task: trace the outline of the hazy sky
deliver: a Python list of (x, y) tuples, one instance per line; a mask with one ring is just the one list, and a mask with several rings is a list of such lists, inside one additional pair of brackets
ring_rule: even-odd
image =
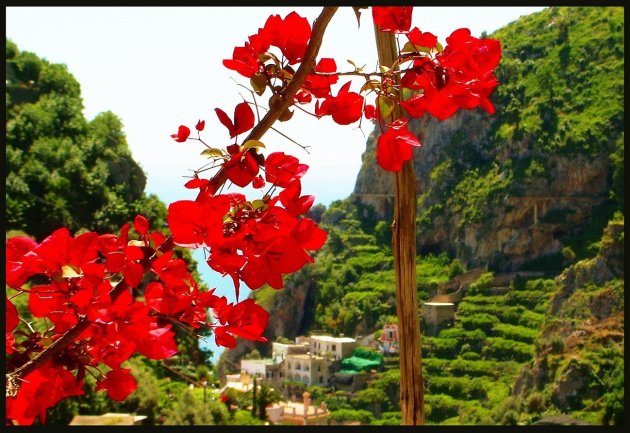
[[(248, 84), (246, 79), (222, 66), (222, 60), (231, 57), (234, 46), (242, 46), (247, 37), (256, 32), (270, 14), (279, 14), (283, 17), (293, 10), (313, 22), (322, 9), (315, 7), (6, 7), (6, 34), (22, 51), (30, 51), (54, 63), (64, 63), (81, 85), (85, 116), (90, 119), (102, 111), (111, 111), (121, 118), (133, 156), (147, 173), (147, 192), (154, 193), (167, 203), (180, 199), (193, 198), (195, 194), (183, 188), (184, 176), (206, 163), (199, 154), (204, 148), (197, 142), (176, 143), (170, 137), (181, 123), (193, 128), (198, 119), (206, 119), (205, 141), (216, 147), (223, 147), (230, 143), (227, 131), (216, 118), (214, 108), (219, 107), (231, 115), (235, 105), (251, 95), (236, 83)], [(303, 194), (316, 195), (316, 202), (328, 205), (331, 201), (347, 197), (353, 189), (366, 139), (371, 130), (370, 122), (364, 122), (363, 132), (354, 125), (341, 127), (328, 118), (316, 119), (297, 110), (290, 122), (276, 124), (278, 129), (303, 145), (310, 146), (310, 155), (271, 130), (263, 139), (268, 152), (281, 151), (293, 154), (311, 167), (303, 180)], [(525, 15), (538, 11), (543, 7), (415, 7), (412, 24), (435, 34), (441, 43), (455, 29), (467, 26), (476, 37), (484, 31), (489, 33)], [(319, 57), (334, 57), (340, 70), (352, 70), (345, 60), (350, 59), (367, 70), (374, 70), (376, 55), (370, 11), (364, 11), (359, 29), (352, 8), (342, 6), (333, 18), (324, 37)], [(218, 293), (233, 297), (233, 288), (229, 278), (220, 279), (203, 264), (200, 269), (209, 285), (219, 287)]]

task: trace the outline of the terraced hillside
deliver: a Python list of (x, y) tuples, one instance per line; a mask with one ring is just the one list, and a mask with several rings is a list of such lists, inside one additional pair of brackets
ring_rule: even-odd
[(427, 422), (435, 424), (509, 424), (517, 421), (516, 413), (505, 402), (511, 394), (515, 379), (520, 369), (533, 358), (535, 352), (533, 344), (539, 334), (551, 298), (556, 286), (552, 279), (516, 279), (506, 287), (496, 287), (493, 273), (485, 273), (473, 284), (458, 305), (453, 326), (441, 330), (436, 337), (423, 337), (423, 363), (426, 386), (426, 406)]

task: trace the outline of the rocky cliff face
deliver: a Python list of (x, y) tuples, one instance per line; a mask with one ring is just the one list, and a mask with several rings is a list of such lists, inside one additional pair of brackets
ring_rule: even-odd
[[(612, 88), (622, 88), (623, 42), (615, 24), (621, 18), (621, 11), (603, 8), (550, 8), (523, 18), (492, 35), (502, 42), (503, 56), (497, 72), (500, 84), (492, 98), (497, 112), (493, 116), (480, 109), (461, 111), (443, 123), (428, 117), (410, 121), (409, 127), (419, 138), (423, 146), (414, 150), (414, 163), (418, 204), (418, 248), (420, 252), (447, 251), (464, 261), (469, 267), (488, 266), (493, 270), (514, 270), (537, 258), (559, 254), (567, 237), (577, 234), (590, 224), (594, 212), (602, 212), (611, 194), (611, 179), (619, 176), (611, 160), (611, 154), (623, 145), (623, 100)], [(393, 196), (393, 175), (381, 169), (375, 162), (375, 148), (377, 133), (373, 133), (369, 138), (353, 196), (356, 201), (373, 207), (380, 218), (391, 219)], [(599, 82), (605, 76), (612, 92), (606, 97), (596, 89), (605, 89)], [(584, 26), (588, 26), (592, 39), (582, 38)]]
[(610, 385), (620, 374), (623, 381), (623, 369), (619, 370), (624, 358), (624, 281), (623, 257), (624, 245), (624, 221), (612, 221), (605, 230), (599, 252), (594, 258), (581, 261), (568, 268), (556, 278), (558, 289), (551, 300), (550, 318), (544, 325), (537, 343), (537, 352), (535, 360), (521, 370), (515, 383), (513, 394), (523, 400), (537, 392), (548, 395), (557, 407), (564, 411), (579, 410), (585, 406), (585, 402), (598, 400), (607, 392)]
[[(610, 172), (608, 154), (591, 157), (579, 155), (547, 157), (545, 164), (546, 176), (523, 183), (511, 182), (500, 195), (482, 204), (483, 221), (463, 223), (461, 213), (445, 209), (442, 213), (431, 214), (430, 226), (418, 226), (418, 251), (448, 251), (456, 255), (470, 267), (489, 265), (502, 270), (513, 270), (527, 261), (559, 252), (563, 248), (562, 238), (577, 231), (589, 222), (594, 207), (603, 203), (608, 197)], [(443, 202), (449, 203), (449, 196), (442, 189), (449, 189), (448, 183), (457, 184), (472, 164), (465, 157), (473, 152), (479, 161), (492, 161), (504, 167), (512, 162), (529, 158), (528, 142), (511, 143), (507, 146), (495, 147), (492, 140), (493, 124), (501, 119), (479, 111), (461, 113), (443, 122), (432, 119), (422, 119), (411, 123), (411, 128), (421, 139), (423, 147), (415, 151), (416, 192), (419, 199), (418, 216)], [(385, 219), (392, 217), (393, 187), (393, 175), (381, 169), (375, 161), (374, 152), (376, 137), (372, 136), (368, 142), (361, 171), (358, 176), (353, 197), (358, 202), (373, 206), (378, 216)], [(435, 177), (454, 146), (460, 146), (460, 150), (448, 173), (449, 179)], [(511, 169), (507, 168), (498, 175), (506, 177)]]

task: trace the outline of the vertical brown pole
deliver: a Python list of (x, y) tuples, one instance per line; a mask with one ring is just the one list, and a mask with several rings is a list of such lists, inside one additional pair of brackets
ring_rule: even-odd
[[(395, 173), (395, 193), (392, 249), (393, 253), (396, 278), (397, 308), (400, 346), (400, 399), (403, 425), (424, 425), (424, 392), (422, 375), (419, 318), (416, 277), (416, 208), (415, 175), (412, 161), (405, 161), (401, 171)], [(380, 66), (391, 67), (398, 55), (394, 33), (382, 32), (375, 26), (375, 34)], [(383, 119), (388, 123), (403, 116), (402, 109), (397, 105), (388, 119)]]

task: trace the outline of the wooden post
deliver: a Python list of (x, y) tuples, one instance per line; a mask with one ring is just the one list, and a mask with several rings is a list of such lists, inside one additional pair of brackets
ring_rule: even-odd
[[(416, 276), (416, 209), (415, 174), (412, 160), (405, 162), (401, 171), (395, 173), (395, 190), (393, 232), (392, 246), (396, 278), (397, 308), (400, 360), (400, 399), (403, 425), (424, 425), (424, 394), (422, 374), (419, 317)], [(398, 56), (394, 33), (382, 32), (375, 25), (375, 35), (380, 66), (391, 67)], [(396, 105), (390, 117), (384, 120), (389, 123), (403, 116), (402, 109)]]

